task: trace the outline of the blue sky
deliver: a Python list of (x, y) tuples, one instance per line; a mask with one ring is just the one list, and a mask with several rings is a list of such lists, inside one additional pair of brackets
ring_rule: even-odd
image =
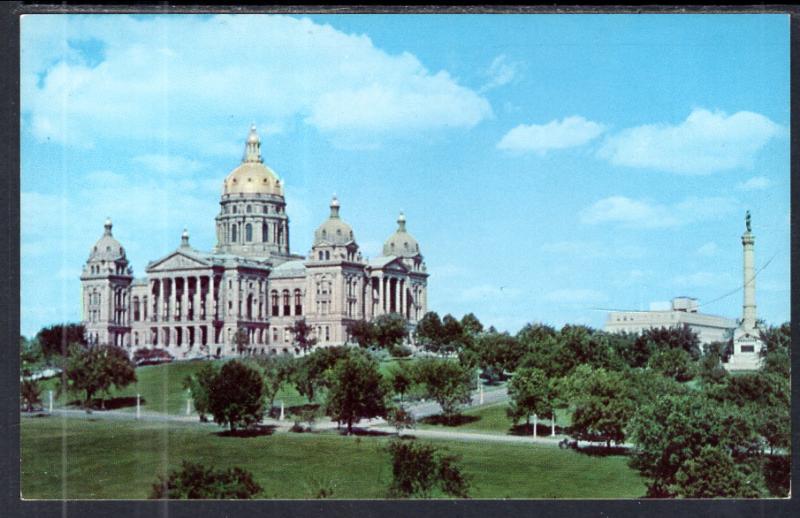
[(641, 309), (679, 295), (696, 296), (706, 312), (735, 318), (741, 314), (741, 292), (711, 302), (741, 285), (741, 238), (745, 209), (752, 211), (758, 268), (758, 313), (771, 324), (789, 320), (789, 18), (782, 15), (681, 15), (213, 16), (29, 15), (22, 22), (21, 331), (27, 336), (54, 322), (80, 320), (80, 270), (108, 215), (139, 277), (148, 263), (176, 249), (185, 226), (195, 247), (208, 250), (214, 245), (214, 223), (223, 177), (239, 163), (249, 124), (255, 122), (262, 136), (264, 159), (285, 182), (293, 252), (307, 254), (316, 226), (326, 218), (334, 191), (365, 255), (376, 257), (403, 209), (429, 266), (429, 308), (443, 314), (473, 312), (484, 322), (513, 332), (530, 321), (603, 325), (607, 313), (598, 308)]

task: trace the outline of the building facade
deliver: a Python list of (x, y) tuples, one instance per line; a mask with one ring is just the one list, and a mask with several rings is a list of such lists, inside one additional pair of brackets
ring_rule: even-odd
[(672, 300), (670, 309), (645, 311), (615, 311), (609, 313), (604, 329), (609, 332), (640, 333), (648, 329), (665, 327), (667, 328), (686, 325), (697, 334), (700, 342), (706, 344), (716, 341), (725, 341), (730, 339), (730, 334), (736, 327), (736, 321), (724, 317), (700, 313), (697, 300), (689, 297), (677, 297)]
[[(382, 255), (367, 261), (361, 254), (352, 228), (340, 217), (340, 205), (335, 195), (330, 204), (330, 217), (315, 230), (313, 245), (307, 256), (291, 254), (289, 226), (283, 184), (276, 173), (262, 162), (261, 143), (254, 126), (246, 141), (243, 162), (224, 178), (219, 213), (215, 218), (217, 244), (211, 252), (198, 251), (190, 245), (188, 232), (184, 230), (179, 247), (170, 254), (147, 264), (144, 277), (135, 278), (122, 245), (113, 237), (111, 220), (106, 220), (104, 232), (91, 251), (81, 276), (83, 321), (89, 343), (118, 345), (132, 352), (142, 347), (166, 349), (178, 359), (214, 355), (297, 353), (291, 328), (303, 317), (320, 347), (348, 343), (347, 325), (352, 322), (394, 312), (405, 318), (411, 344), (415, 326), (427, 310), (427, 271), (418, 243), (406, 229), (405, 215), (399, 214), (396, 231), (385, 242)], [(236, 331), (246, 333), (247, 345), (243, 351), (237, 351)]]

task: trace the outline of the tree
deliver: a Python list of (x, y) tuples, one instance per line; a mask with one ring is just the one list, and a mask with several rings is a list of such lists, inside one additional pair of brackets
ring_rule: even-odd
[(670, 377), (680, 382), (690, 381), (694, 376), (691, 360), (689, 353), (682, 349), (670, 348), (658, 350), (652, 355), (648, 361), (648, 367), (660, 373), (665, 376)]
[(77, 344), (85, 347), (87, 344), (85, 336), (85, 329), (82, 324), (72, 323), (66, 324), (58, 324), (43, 328), (36, 334), (36, 340), (40, 345), (43, 355), (48, 358), (55, 356), (67, 357), (70, 352), (70, 345)]
[(258, 496), (262, 491), (262, 487), (256, 483), (251, 472), (236, 467), (225, 470), (214, 470), (197, 463), (183, 461), (180, 470), (172, 470), (166, 478), (159, 476), (157, 481), (152, 487), (149, 499), (249, 499)]
[(37, 340), (28, 340), (23, 337), (20, 337), (20, 369), (22, 376), (27, 377), (31, 376), (36, 368), (41, 362), (43, 358), (41, 346)]
[(310, 336), (313, 330), (312, 327), (307, 324), (305, 318), (297, 319), (294, 324), (290, 329), (290, 331), (294, 337), (294, 344), (306, 354), (316, 343), (316, 339)]
[(522, 368), (515, 373), (508, 386), (508, 395), (512, 399), (507, 412), (515, 424), (524, 417), (527, 425), (530, 425), (530, 416), (533, 415), (554, 417), (553, 396), (551, 385), (544, 372), (539, 369)]
[(698, 456), (687, 460), (685, 464), (679, 468), (675, 476), (675, 484), (670, 491), (679, 496), (689, 498), (757, 498), (762, 495), (757, 488), (758, 484), (752, 484), (744, 472), (737, 467), (730, 453), (718, 447), (710, 446), (702, 446)]
[[(662, 497), (687, 496), (684, 492), (689, 491), (688, 481), (703, 470), (705, 465), (718, 454), (706, 453), (705, 460), (687, 472), (688, 461), (699, 459), (704, 447), (709, 446), (728, 454), (739, 467), (744, 466), (744, 462), (759, 452), (758, 437), (752, 418), (729, 403), (721, 404), (694, 392), (678, 395), (663, 395), (638, 408), (629, 425), (629, 438), (635, 445), (635, 456), (632, 461), (633, 467), (649, 480), (647, 497)], [(679, 482), (679, 473), (684, 469), (683, 482)]]
[(689, 325), (685, 324), (681, 326), (665, 327), (648, 329), (642, 332), (640, 339), (648, 343), (651, 353), (659, 350), (668, 349), (681, 349), (687, 352), (693, 361), (698, 360), (701, 355), (699, 338), (696, 332), (692, 331)]
[(310, 401), (314, 401), (318, 393), (322, 389), (326, 389), (330, 384), (328, 373), (334, 367), (337, 362), (348, 354), (349, 350), (347, 347), (325, 347), (313, 350), (309, 355), (299, 359), (295, 366), (292, 379), (299, 393), (304, 396)]
[(385, 416), (387, 411), (388, 385), (381, 375), (375, 360), (360, 350), (353, 350), (335, 364), (330, 374), (330, 385), (325, 406), (326, 414), (334, 420), (346, 423), (348, 435), (352, 433), (352, 425), (361, 419)]
[[(64, 363), (61, 381), (60, 390), (73, 393), (85, 393), (84, 405), (88, 412), (93, 398), (98, 393), (105, 394), (113, 385), (117, 388), (123, 388), (136, 381), (136, 375), (134, 366), (123, 349), (115, 346), (99, 346), (86, 349), (79, 345), (73, 345)], [(101, 399), (101, 405), (104, 409), (104, 399)]]
[(212, 381), (209, 396), (209, 411), (213, 416), (215, 422), (222, 426), (228, 425), (232, 433), (238, 428), (246, 428), (261, 421), (264, 411), (264, 384), (260, 372), (237, 360), (233, 360), (224, 364)]
[(472, 313), (468, 313), (463, 316), (460, 323), (463, 330), (465, 334), (474, 337), (478, 336), (483, 330), (483, 325), (476, 316)]
[(779, 326), (763, 327), (760, 333), (760, 337), (764, 344), (764, 347), (761, 352), (762, 360), (761, 370), (778, 374), (789, 379), (791, 360), (791, 331), (790, 324), (787, 322)]
[(362, 348), (367, 348), (373, 345), (375, 340), (375, 331), (372, 323), (362, 319), (350, 322), (347, 326), (347, 332), (349, 337)]
[(580, 439), (591, 441), (604, 441), (609, 448), (612, 441), (618, 444), (625, 440), (625, 429), (634, 411), (633, 397), (622, 373), (613, 371), (607, 371), (603, 368), (593, 368), (587, 364), (576, 368), (566, 381), (564, 385), (566, 396), (574, 408), (570, 433)]
[(651, 342), (642, 338), (638, 333), (609, 333), (608, 337), (611, 348), (617, 357), (628, 366), (632, 368), (638, 368), (645, 367), (653, 352), (651, 348)]
[(703, 350), (703, 354), (697, 365), (698, 377), (704, 386), (712, 384), (723, 383), (728, 376), (727, 370), (723, 367), (722, 362), (726, 360), (726, 351), (729, 344), (725, 342), (716, 341), (704, 345)]
[(399, 367), (390, 373), (392, 387), (395, 393), (399, 395), (402, 403), (405, 394), (412, 385), (414, 381), (414, 375), (406, 364), (402, 363)]
[(401, 345), (407, 334), (406, 323), (405, 319), (400, 315), (396, 313), (385, 314), (380, 315), (373, 320), (374, 341), (380, 349), (388, 350), (391, 353), (394, 349)]
[(236, 345), (236, 351), (240, 356), (247, 350), (249, 343), (249, 338), (248, 333), (246, 328), (242, 327), (242, 328), (237, 329), (232, 338), (232, 342)]
[(437, 354), (441, 353), (444, 343), (444, 338), (442, 324), (439, 315), (435, 312), (427, 312), (418, 323), (416, 329), (417, 342), (422, 346), (424, 350)]
[(460, 411), (460, 405), (469, 403), (472, 383), (472, 372), (464, 368), (456, 362), (443, 359), (428, 358), (419, 361), (416, 369), (418, 382), (424, 384), (428, 396), (434, 399), (441, 406), (443, 414), (448, 423), (452, 423), (452, 418)]
[(395, 497), (408, 498), (413, 496), (426, 498), (431, 496), (432, 490), (438, 485), (442, 493), (461, 498), (468, 498), (469, 483), (457, 463), (459, 458), (440, 450), (429, 444), (412, 441), (392, 440), (387, 448), (391, 456), (393, 479), (389, 489), (389, 497)]
[(256, 359), (256, 363), (261, 370), (264, 381), (264, 393), (268, 408), (272, 408), (277, 394), (284, 386), (292, 380), (296, 367), (296, 361), (291, 355), (277, 355), (275, 356), (260, 357)]
[(21, 382), (20, 389), (20, 395), (21, 401), (25, 408), (26, 412), (33, 412), (36, 406), (40, 405), (42, 403), (41, 398), (41, 388), (35, 380), (26, 379)]
[(396, 428), (398, 435), (400, 434), (403, 429), (411, 429), (415, 427), (416, 421), (413, 414), (402, 406), (398, 406), (390, 409), (387, 413), (387, 421), (390, 426)]
[(475, 339), (471, 347), (476, 354), (477, 364), (483, 371), (483, 375), (493, 383), (504, 378), (504, 371), (515, 371), (524, 354), (523, 348), (515, 338), (507, 333), (500, 333), (496, 332), (484, 332)]
[(207, 422), (206, 415), (210, 413), (210, 397), (213, 383), (219, 372), (219, 368), (214, 364), (209, 362), (202, 365), (198, 371), (184, 378), (183, 387), (190, 391), (194, 406), (201, 422)]
[(464, 329), (461, 324), (456, 318), (449, 314), (447, 314), (442, 319), (442, 334), (444, 353), (448, 353), (457, 352), (463, 348), (468, 341)]

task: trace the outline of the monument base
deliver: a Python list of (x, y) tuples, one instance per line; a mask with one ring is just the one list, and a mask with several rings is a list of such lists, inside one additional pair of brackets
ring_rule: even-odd
[(756, 370), (760, 368), (761, 362), (760, 354), (763, 347), (763, 343), (757, 335), (755, 330), (744, 330), (740, 328), (734, 332), (733, 347), (733, 353), (729, 359), (728, 363), (724, 364), (725, 368), (730, 371), (745, 370)]

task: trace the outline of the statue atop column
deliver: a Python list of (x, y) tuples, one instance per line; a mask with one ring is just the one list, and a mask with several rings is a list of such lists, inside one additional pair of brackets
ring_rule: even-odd
[(747, 232), (751, 232), (751, 215), (749, 210), (747, 210), (745, 219), (746, 227)]

